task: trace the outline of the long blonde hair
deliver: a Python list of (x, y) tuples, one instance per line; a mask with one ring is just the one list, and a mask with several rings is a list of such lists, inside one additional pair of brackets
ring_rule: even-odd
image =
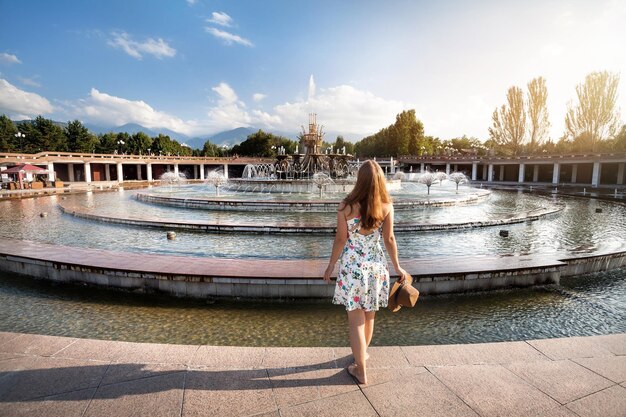
[(350, 211), (358, 202), (360, 211), (360, 221), (362, 226), (366, 229), (372, 229), (379, 226), (384, 220), (383, 203), (391, 203), (391, 199), (387, 190), (384, 174), (378, 163), (372, 160), (368, 160), (363, 163), (358, 172), (356, 184), (353, 189), (343, 201), (344, 205), (350, 207)]

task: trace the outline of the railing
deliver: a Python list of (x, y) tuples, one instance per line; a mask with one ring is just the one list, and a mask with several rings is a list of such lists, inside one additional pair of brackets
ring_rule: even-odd
[(171, 161), (176, 162), (215, 163), (220, 164), (229, 163), (257, 163), (264, 162), (273, 158), (258, 158), (233, 156), (229, 157), (210, 157), (159, 155), (110, 154), (82, 153), (60, 152), (42, 152), (34, 154), (10, 153), (0, 153), (0, 164), (3, 159), (7, 159), (19, 161), (24, 160), (43, 163), (48, 162), (54, 162), (60, 159), (73, 159), (86, 160), (86, 162), (109, 161), (119, 162), (128, 161), (155, 162), (162, 162)]
[(494, 161), (510, 161), (533, 160), (573, 159), (578, 160), (583, 159), (587, 160), (610, 159), (626, 159), (626, 152), (602, 153), (593, 153), (572, 154), (553, 154), (531, 155), (504, 156), (470, 155), (456, 155), (452, 156), (440, 155), (426, 155), (422, 156), (406, 155), (402, 155), (397, 158), (399, 162), (404, 162), (417, 161), (421, 162), (432, 161), (440, 161), (444, 162), (449, 161), (479, 161), (483, 162)]

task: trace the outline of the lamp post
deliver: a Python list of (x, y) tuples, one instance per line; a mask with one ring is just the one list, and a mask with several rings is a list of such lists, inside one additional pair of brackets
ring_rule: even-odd
[(19, 132), (13, 135), (19, 140), (19, 148), (20, 152), (23, 152), (22, 143), (23, 138), (24, 138), (27, 136), (21, 132), (17, 131)]

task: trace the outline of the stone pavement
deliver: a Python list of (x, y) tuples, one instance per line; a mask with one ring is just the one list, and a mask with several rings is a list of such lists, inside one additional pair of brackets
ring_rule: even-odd
[(466, 345), (371, 347), (368, 386), (357, 385), (344, 369), (351, 361), (350, 348), (279, 348), (200, 346), (130, 343), (0, 332), (0, 416), (267, 416), (405, 416), (626, 416), (626, 334)]

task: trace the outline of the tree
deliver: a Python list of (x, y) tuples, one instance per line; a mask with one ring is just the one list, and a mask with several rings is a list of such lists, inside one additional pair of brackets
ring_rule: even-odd
[(0, 152), (14, 152), (18, 151), (17, 147), (15, 134), (17, 134), (18, 130), (13, 121), (3, 114), (0, 118)]
[(129, 153), (137, 155), (144, 154), (148, 154), (148, 149), (151, 149), (152, 140), (146, 133), (142, 132), (138, 132), (129, 137), (128, 142), (127, 149)]
[(618, 126), (619, 120), (619, 114), (616, 106), (619, 75), (604, 71), (602, 72), (594, 72), (587, 75), (583, 84), (579, 84), (576, 88), (578, 103), (575, 107), (569, 102), (565, 120), (567, 134), (574, 139), (580, 137), (589, 142), (590, 150), (595, 151), (598, 142), (614, 134)]
[(415, 110), (402, 111), (397, 115), (395, 123), (381, 130), (375, 134), (362, 139), (355, 144), (355, 153), (359, 156), (374, 157), (379, 156), (395, 156), (409, 154), (418, 155), (422, 146), (427, 142), (424, 136), (424, 127), (421, 121), (417, 120)]
[(201, 156), (211, 157), (222, 156), (222, 150), (218, 145), (214, 144), (209, 140), (207, 140), (204, 144), (201, 154)]
[(27, 153), (35, 153), (43, 151), (59, 151), (61, 152), (68, 151), (68, 143), (63, 129), (51, 120), (38, 116), (31, 124), (30, 132), (26, 133), (26, 137), (24, 143), (24, 147), (23, 151)]
[(613, 146), (615, 151), (626, 151), (626, 124), (623, 124), (620, 131), (615, 137)]
[(67, 141), (68, 150), (71, 152), (95, 152), (96, 148), (99, 143), (98, 138), (94, 135), (78, 120), (69, 121), (64, 131)]
[(546, 82), (543, 77), (539, 77), (530, 81), (527, 86), (528, 90), (527, 109), (528, 107), (529, 150), (533, 153), (546, 138), (550, 124), (548, 119), (547, 100), (548, 93), (547, 92)]
[(355, 150), (354, 149), (355, 147), (353, 143), (345, 140), (343, 136), (339, 135), (338, 135), (335, 142), (332, 146), (339, 152), (345, 147), (345, 150), (346, 154), (354, 155)]
[(297, 143), (285, 137), (273, 135), (262, 130), (258, 130), (258, 131), (248, 136), (245, 141), (238, 145), (235, 145), (232, 149), (233, 154), (248, 156), (267, 157), (274, 157), (277, 153), (276, 149), (282, 145), (285, 149), (285, 153), (289, 154), (295, 152)]
[(508, 105), (502, 105), (500, 109), (496, 108), (493, 113), (492, 117), (493, 125), (489, 129), (490, 138), (506, 153), (517, 154), (520, 150), (523, 142), (526, 129), (526, 114), (524, 106), (524, 99), (522, 89), (513, 85), (507, 92), (507, 99)]
[(113, 154), (116, 149), (117, 145), (116, 141), (117, 135), (112, 132), (107, 133), (99, 135), (98, 140), (99, 138), (99, 143), (96, 147), (96, 152), (103, 154)]

